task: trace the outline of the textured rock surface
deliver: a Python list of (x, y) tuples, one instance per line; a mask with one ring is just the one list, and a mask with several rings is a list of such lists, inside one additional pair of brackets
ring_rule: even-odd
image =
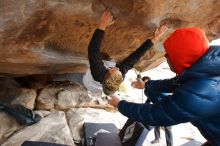
[(48, 110), (54, 109), (55, 99), (56, 99), (56, 95), (59, 91), (61, 89), (57, 88), (59, 89), (55, 88), (46, 88), (41, 91), (40, 92), (37, 98), (36, 103), (36, 107), (37, 109)]
[(33, 89), (17, 88), (6, 88), (0, 87), (0, 101), (1, 103), (14, 104), (20, 104), (30, 109), (33, 109), (34, 107), (35, 101), (37, 94), (36, 96), (36, 91)]
[(80, 104), (83, 104), (88, 103), (92, 100), (89, 97), (87, 92), (86, 89), (81, 86), (77, 85), (79, 86), (72, 86), (64, 88), (64, 90), (59, 92), (57, 96), (57, 108), (62, 109), (66, 109), (74, 107)]
[(82, 106), (87, 105), (90, 103), (91, 99), (91, 97), (89, 97), (86, 88), (81, 85), (80, 84), (67, 81), (61, 81), (59, 82), (55, 82), (47, 87), (41, 90), (38, 95), (36, 101), (36, 108), (42, 110), (64, 109), (66, 109), (82, 105)]
[[(122, 115), (118, 112), (109, 112), (105, 110), (101, 109), (87, 108), (72, 108), (62, 111), (53, 112), (45, 111), (35, 111), (43, 117), (40, 122), (30, 126), (22, 126), (16, 122), (14, 118), (0, 111), (0, 145), (7, 146), (19, 146), (26, 140), (40, 141), (49, 142), (61, 143), (70, 145), (74, 146), (73, 139), (78, 140), (83, 136), (83, 122), (114, 123), (120, 130), (127, 118)], [(197, 129), (188, 123), (184, 123), (173, 127), (173, 133), (175, 136), (174, 141), (174, 145), (182, 145), (192, 139), (196, 140), (202, 143), (206, 141), (199, 133)], [(130, 85), (131, 81), (135, 79), (136, 74), (134, 70), (130, 70), (127, 74), (125, 79), (126, 85), (124, 85), (118, 94), (119, 94), (121, 98), (132, 102), (143, 103), (146, 99), (145, 95), (143, 98), (143, 90), (137, 89), (133, 89)], [(142, 73), (143, 77), (145, 75), (149, 76), (153, 79), (157, 79), (170, 78), (176, 75), (170, 71), (167, 64), (163, 63), (155, 69)], [(11, 98), (20, 94), (22, 88), (19, 90), (15, 90), (18, 85), (14, 82), (8, 78), (6, 79), (0, 78), (0, 86), (5, 85), (5, 88), (10, 89), (10, 90), (5, 90), (5, 92), (0, 92), (0, 95), (6, 95), (2, 97)], [(77, 93), (81, 88), (77, 83), (61, 82), (54, 82), (47, 87), (57, 88), (61, 92), (67, 89)], [(92, 102), (99, 104), (105, 105), (107, 99), (101, 98), (101, 94), (89, 94), (89, 98), (92, 98)], [(143, 146), (151, 146), (150, 141), (154, 139), (154, 134), (152, 130), (147, 137)], [(161, 141), (159, 145), (165, 145), (165, 138), (162, 130)], [(43, 95), (49, 96), (49, 92)], [(72, 90), (74, 86), (75, 84), (75, 91)], [(15, 91), (11, 90), (13, 87)], [(51, 94), (55, 96), (53, 92)], [(9, 93), (8, 97), (6, 93)], [(69, 76), (71, 79), (73, 78)], [(0, 102), (2, 101), (0, 98)]]
[(26, 127), (23, 129), (15, 133), (8, 139), (3, 143), (0, 145), (5, 146), (20, 146), (23, 142), (27, 140), (34, 141), (50, 142), (54, 143), (63, 144), (74, 146), (75, 146), (71, 136), (70, 130), (67, 124), (65, 117), (65, 113), (60, 111), (61, 112), (56, 112), (49, 115), (40, 121), (39, 123)]
[(22, 89), (21, 92), (21, 94), (12, 101), (11, 104), (19, 104), (24, 106), (28, 108), (33, 110), (34, 109), (35, 101), (37, 95), (35, 90), (31, 89)]
[[(28, 74), (66, 73), (75, 72), (84, 72), (88, 63), (87, 58), (87, 46), (94, 30), (98, 25), (101, 13), (106, 8), (110, 9), (116, 19), (115, 24), (107, 29), (105, 38), (102, 45), (102, 52), (107, 56), (109, 56), (119, 62), (138, 47), (143, 41), (151, 35), (153, 30), (159, 25), (164, 24), (168, 24), (170, 28), (169, 34), (173, 29), (180, 27), (197, 26), (205, 29), (210, 39), (218, 37), (220, 33), (220, 13), (219, 9), (220, 5), (220, 0), (184, 0), (180, 1), (176, 0), (135, 0), (131, 0), (127, 1), (123, 0), (64, 0), (18, 0), (0, 0), (0, 62), (1, 68), (0, 73), (21, 75)], [(136, 67), (140, 69), (150, 68), (159, 62), (154, 60), (161, 59), (163, 53), (153, 49), (143, 57), (143, 61)], [(159, 43), (155, 46), (161, 51), (161, 44)]]
[(22, 128), (23, 126), (18, 123), (14, 118), (3, 112), (1, 112), (0, 115), (1, 122), (0, 127), (0, 145), (3, 142), (9, 137), (16, 131)]

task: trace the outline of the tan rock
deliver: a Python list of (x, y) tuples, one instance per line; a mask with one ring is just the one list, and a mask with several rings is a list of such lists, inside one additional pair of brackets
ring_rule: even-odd
[(30, 126), (26, 127), (23, 129), (13, 134), (7, 141), (3, 142), (1, 146), (20, 146), (23, 142), (27, 140), (32, 141), (39, 141), (56, 143), (60, 144), (64, 144), (68, 145), (75, 146), (75, 145), (72, 138), (69, 127), (68, 128), (67, 123), (65, 117), (65, 113), (63, 112), (54, 112), (56, 113), (52, 113), (41, 120), (40, 122)]
[(36, 96), (36, 91), (32, 89), (22, 89), (20, 95), (18, 97), (14, 98), (14, 100), (10, 103), (13, 104), (18, 104), (23, 105), (28, 108), (30, 109), (34, 109), (35, 101), (37, 94)]
[(83, 105), (88, 103), (92, 100), (91, 99), (88, 95), (87, 90), (82, 85), (68, 81), (56, 81), (56, 82), (41, 90), (36, 100), (36, 107), (37, 109), (46, 110), (61, 109), (61, 110), (70, 108), (75, 107), (79, 105)]
[(19, 104), (24, 106), (30, 109), (33, 109), (34, 107), (35, 101), (37, 94), (36, 96), (36, 91), (34, 89), (18, 88), (10, 88), (0, 87), (0, 100), (2, 103), (13, 104)]
[(1, 121), (0, 128), (0, 146), (2, 142), (3, 142), (14, 133), (24, 127), (18, 123), (14, 118), (3, 112), (0, 112), (0, 117)]
[[(68, 73), (77, 72), (85, 72), (88, 63), (87, 54), (87, 47), (92, 35), (100, 20), (101, 13), (107, 8), (111, 11), (116, 19), (115, 24), (108, 28), (102, 45), (102, 53), (119, 62), (120, 62), (132, 52), (148, 38), (150, 37), (157, 26), (164, 24), (169, 25), (170, 29), (166, 36), (159, 41), (161, 42), (175, 29), (181, 27), (200, 27), (204, 29), (210, 40), (219, 37), (220, 33), (220, 13), (219, 9), (220, 5), (220, 0), (192, 0), (194, 1), (184, 0), (181, 1), (177, 0), (138, 0), (140, 1), (131, 0), (127, 1), (123, 0), (84, 0), (80, 1), (76, 0), (71, 1), (67, 0), (57, 1), (45, 0), (41, 1), (37, 0), (32, 0), (28, 1), (22, 0), (17, 1), (9, 0), (2, 0), (0, 4), (0, 64), (1, 68), (0, 73), (15, 75), (40, 74)], [(152, 63), (161, 61), (161, 56), (156, 53), (162, 54), (157, 49), (153, 49), (146, 53), (142, 59), (143, 63), (137, 67), (140, 71), (154, 66)], [(163, 52), (163, 47), (159, 49)]]
[(82, 86), (78, 84), (76, 84), (71, 86), (65, 87), (64, 88), (64, 89), (58, 93), (57, 97), (56, 108), (59, 109), (66, 109), (76, 107), (78, 105), (86, 104), (90, 102), (91, 100), (87, 93), (86, 89)]
[(83, 136), (83, 126), (84, 118), (82, 116), (70, 109), (66, 112), (66, 113), (68, 125), (69, 125), (71, 132), (72, 135), (75, 140), (80, 140)]
[(60, 89), (61, 88), (56, 88), (50, 87), (52, 88), (45, 88), (41, 90), (36, 100), (36, 109), (47, 110), (49, 110), (54, 109), (54, 108), (56, 97)]
[(22, 88), (14, 88), (0, 87), (0, 101), (3, 103), (10, 103), (17, 97), (22, 93)]

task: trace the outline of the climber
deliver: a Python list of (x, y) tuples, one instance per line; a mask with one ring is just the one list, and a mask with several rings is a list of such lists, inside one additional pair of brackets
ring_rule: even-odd
[[(149, 39), (144, 42), (139, 48), (120, 63), (115, 65), (115, 63), (109, 62), (111, 63), (111, 67), (107, 67), (103, 64), (107, 62), (102, 62), (102, 57), (100, 51), (100, 45), (104, 35), (106, 27), (109, 26), (114, 23), (114, 21), (109, 11), (106, 10), (103, 14), (102, 17), (100, 25), (98, 29), (96, 29), (90, 42), (88, 48), (88, 55), (90, 66), (90, 71), (89, 69), (83, 78), (84, 85), (90, 90), (97, 91), (96, 88), (94, 90), (94, 86), (97, 85), (99, 89), (97, 90), (103, 90), (106, 95), (111, 95), (117, 91), (124, 78), (127, 71), (133, 68), (134, 64), (138, 62), (140, 58), (144, 55), (146, 51), (150, 49), (157, 40), (166, 32), (167, 28), (166, 26), (163, 26), (156, 30), (151, 40)], [(93, 82), (89, 81), (90, 78)], [(92, 79), (91, 77), (92, 74)]]

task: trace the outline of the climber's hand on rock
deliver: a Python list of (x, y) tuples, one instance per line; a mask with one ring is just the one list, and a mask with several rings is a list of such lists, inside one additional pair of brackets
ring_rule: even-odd
[(158, 27), (154, 33), (154, 35), (152, 39), (153, 44), (154, 43), (158, 41), (165, 33), (168, 29), (168, 27), (164, 25), (160, 26), (159, 29)]
[(102, 15), (101, 22), (99, 28), (99, 29), (104, 30), (107, 28), (105, 27), (112, 25), (115, 21), (114, 22), (113, 17), (110, 12), (111, 11), (105, 10)]

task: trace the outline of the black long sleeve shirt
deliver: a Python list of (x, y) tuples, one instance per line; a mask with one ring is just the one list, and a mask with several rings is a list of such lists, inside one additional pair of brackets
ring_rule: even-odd
[[(102, 82), (107, 71), (107, 69), (104, 65), (103, 61), (102, 60), (100, 49), (101, 42), (103, 38), (105, 32), (103, 30), (97, 29), (96, 29), (89, 44), (88, 49), (88, 55), (90, 66), (91, 73), (94, 79), (95, 80), (101, 83), (103, 83)], [(148, 39), (135, 51), (126, 58), (119, 64), (116, 64), (116, 67), (118, 67), (124, 77), (128, 70), (130, 70), (139, 60), (145, 53), (146, 51), (150, 49), (153, 45), (152, 41)]]

